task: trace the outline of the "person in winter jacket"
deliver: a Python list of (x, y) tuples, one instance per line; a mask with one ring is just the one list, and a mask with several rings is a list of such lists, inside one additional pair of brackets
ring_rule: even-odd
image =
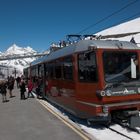
[(2, 95), (2, 102), (7, 102), (8, 101), (6, 97), (7, 89), (6, 91), (7, 85), (6, 81), (1, 81), (0, 84), (0, 92)]
[(10, 98), (14, 97), (12, 93), (12, 91), (14, 88), (14, 79), (11, 75), (8, 79), (8, 84), (7, 82), (9, 92)]
[(26, 89), (24, 80), (22, 79), (19, 86), (20, 88), (20, 95), (21, 93), (20, 99), (22, 99), (20, 100), (25, 99), (25, 93)]
[(33, 85), (31, 80), (29, 80), (28, 83), (28, 98), (31, 97), (33, 98), (34, 97), (32, 93)]

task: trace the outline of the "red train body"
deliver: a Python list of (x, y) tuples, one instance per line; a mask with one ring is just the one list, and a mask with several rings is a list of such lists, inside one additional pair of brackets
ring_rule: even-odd
[(139, 78), (140, 68), (140, 48), (134, 44), (129, 42), (125, 42), (104, 40), (81, 40), (77, 42), (62, 48), (58, 50), (53, 52), (48, 55), (37, 60), (32, 63), (30, 67), (24, 70), (25, 76), (27, 78), (31, 78), (34, 84), (35, 88), (39, 83), (42, 90), (42, 96), (62, 107), (71, 113), (81, 118), (85, 118), (91, 121), (110, 121), (111, 117), (114, 112), (122, 112), (127, 111), (128, 114), (140, 110), (140, 82)]

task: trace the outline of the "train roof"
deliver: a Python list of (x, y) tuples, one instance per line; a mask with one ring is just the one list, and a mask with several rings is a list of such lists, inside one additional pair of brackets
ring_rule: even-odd
[(140, 47), (139, 47), (133, 43), (125, 41), (111, 40), (80, 40), (79, 42), (71, 44), (66, 47), (63, 47), (63, 48), (53, 52), (48, 55), (47, 55), (36, 60), (31, 63), (31, 65), (35, 65), (41, 62), (43, 62), (53, 60), (58, 58), (61, 57), (73, 54), (74, 53), (80, 52), (88, 50), (91, 45), (91, 47), (106, 49), (121, 49), (119, 48), (123, 49), (136, 50), (140, 50)]

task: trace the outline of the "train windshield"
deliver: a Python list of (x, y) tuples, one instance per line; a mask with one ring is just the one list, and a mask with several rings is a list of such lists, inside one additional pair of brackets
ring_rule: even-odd
[(103, 56), (104, 70), (105, 77), (105, 81), (109, 83), (120, 82), (127, 82), (134, 81), (139, 79), (138, 64), (138, 57), (136, 52), (117, 52), (111, 51), (113, 52), (104, 52)]

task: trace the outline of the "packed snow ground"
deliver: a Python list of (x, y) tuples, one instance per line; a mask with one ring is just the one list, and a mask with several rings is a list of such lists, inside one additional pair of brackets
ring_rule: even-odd
[[(129, 139), (115, 132), (111, 131), (111, 130), (104, 127), (98, 126), (100, 125), (88, 126), (82, 122), (81, 123), (79, 122), (73, 122), (77, 125), (83, 130), (87, 133), (91, 135), (93, 137), (95, 137), (95, 139), (100, 140), (111, 140), (109, 139), (114, 140), (129, 140)], [(140, 134), (137, 133), (124, 128), (117, 124), (113, 124), (115, 125), (111, 125), (110, 127), (126, 135), (134, 140), (140, 140)], [(47, 106), (49, 106), (49, 108), (55, 112), (62, 115), (67, 118), (71, 120), (72, 121), (67, 113), (60, 110), (51, 104), (46, 101), (43, 102), (47, 102)], [(92, 139), (94, 140), (94, 138)]]

